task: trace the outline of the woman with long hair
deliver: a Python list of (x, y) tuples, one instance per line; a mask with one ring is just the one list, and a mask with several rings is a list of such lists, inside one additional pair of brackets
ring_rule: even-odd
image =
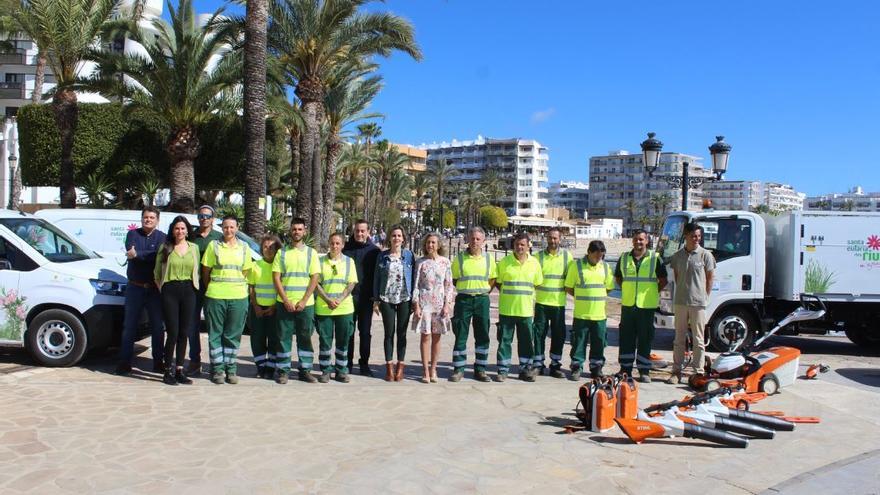
[(160, 291), (166, 335), (164, 347), (164, 358), (165, 370), (163, 382), (169, 385), (188, 384), (193, 382), (183, 372), (183, 367), (189, 331), (194, 328), (193, 319), (195, 314), (196, 294), (200, 286), (199, 273), (200, 252), (197, 245), (187, 240), (192, 228), (185, 216), (177, 216), (172, 220), (165, 241), (157, 254), (154, 275), (157, 287)]
[(329, 382), (331, 375), (331, 354), (335, 337), (335, 380), (344, 383), (349, 383), (348, 343), (354, 328), (354, 305), (351, 293), (358, 282), (355, 261), (341, 253), (345, 240), (341, 233), (336, 232), (330, 235), (328, 242), (329, 252), (320, 258), (320, 282), (316, 289), (317, 294), (315, 310), (319, 340), (319, 362), (323, 373), (317, 380), (323, 383)]
[(412, 302), (413, 310), (413, 331), (420, 333), (420, 346), (423, 369), (422, 383), (437, 383), (437, 363), (441, 335), (448, 333), (451, 327), (451, 320), (456, 292), (452, 281), (451, 264), (449, 259), (443, 256), (445, 254), (438, 233), (428, 233), (422, 240), (422, 257), (416, 264)]
[[(389, 248), (380, 253), (376, 264), (373, 288), (374, 312), (382, 316), (384, 331), (384, 348), (386, 364), (385, 381), (402, 381), (405, 371), (406, 331), (410, 318), (413, 284), (414, 254), (410, 250), (405, 248), (406, 236), (404, 229), (396, 224), (388, 231), (388, 240)], [(395, 347), (395, 335), (396, 339), (397, 360), (396, 365), (393, 360)]]

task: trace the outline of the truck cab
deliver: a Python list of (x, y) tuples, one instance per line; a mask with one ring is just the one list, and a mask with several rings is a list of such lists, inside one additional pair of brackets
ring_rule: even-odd
[[(766, 255), (765, 250), (765, 230), (763, 218), (758, 214), (742, 211), (702, 211), (698, 212), (674, 212), (667, 217), (658, 243), (658, 251), (665, 262), (684, 245), (683, 232), (686, 223), (695, 222), (703, 228), (702, 246), (712, 253), (716, 261), (711, 296), (706, 312), (709, 319), (706, 329), (707, 344), (713, 349), (719, 351), (729, 350), (731, 343), (731, 329), (741, 343), (751, 339), (761, 324), (756, 307), (764, 297)], [(670, 272), (669, 283), (661, 293), (660, 306), (655, 316), (655, 326), (674, 329), (673, 303), (674, 277)]]
[(100, 257), (45, 220), (16, 211), (0, 210), (0, 347), (25, 347), (38, 363), (48, 366), (70, 366), (79, 361), (87, 350), (108, 346), (119, 334), (122, 324), (126, 279), (122, 268), (112, 261)]

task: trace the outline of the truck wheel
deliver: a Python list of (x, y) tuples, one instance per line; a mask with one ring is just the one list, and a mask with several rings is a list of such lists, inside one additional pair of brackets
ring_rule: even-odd
[(880, 347), (880, 336), (876, 333), (871, 333), (866, 326), (845, 326), (845, 333), (848, 339), (855, 344), (861, 347), (870, 348), (876, 348)]
[(780, 387), (779, 382), (776, 376), (772, 373), (769, 373), (760, 379), (759, 386), (759, 391), (767, 394), (768, 395), (772, 395), (777, 393)]
[[(708, 347), (717, 352), (724, 352), (737, 349), (752, 342), (757, 326), (751, 312), (737, 307), (724, 308), (712, 319), (707, 327)], [(732, 331), (736, 336), (735, 347), (731, 348), (731, 340), (728, 334)]]
[(63, 309), (50, 309), (40, 313), (33, 319), (28, 327), (26, 340), (28, 348), (32, 356), (42, 365), (52, 367), (61, 367), (72, 366), (81, 360), (87, 348), (87, 334), (81, 321), (73, 314)]

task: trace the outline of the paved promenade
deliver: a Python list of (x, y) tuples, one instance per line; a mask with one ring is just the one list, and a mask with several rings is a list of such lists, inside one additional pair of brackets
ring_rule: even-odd
[[(307, 384), (292, 380), (286, 387), (254, 378), (247, 337), (242, 346), (241, 384), (216, 386), (203, 377), (190, 386), (165, 387), (157, 374), (136, 371), (131, 378), (112, 375), (112, 356), (95, 356), (79, 367), (64, 369), (31, 369), (0, 374), (0, 493), (170, 493), (253, 494), (290, 493), (562, 493), (789, 493), (879, 493), (880, 383), (873, 382), (880, 358), (839, 355), (825, 356), (835, 368), (845, 366), (865, 372), (868, 385), (852, 386), (825, 379), (798, 382), (759, 405), (763, 409), (781, 409), (790, 414), (822, 416), (820, 425), (803, 425), (770, 441), (753, 440), (746, 450), (726, 449), (687, 439), (665, 439), (634, 446), (616, 429), (604, 434), (564, 432), (564, 426), (574, 423), (577, 384), (542, 376), (536, 382), (478, 383), (471, 379), (470, 369), (461, 383), (421, 384), (417, 367), (411, 365), (403, 384), (354, 375), (351, 383)], [(686, 389), (662, 384), (660, 375), (655, 382), (641, 387), (642, 405), (683, 397)], [(449, 377), (452, 339), (445, 336), (440, 377)], [(378, 375), (381, 358), (381, 326), (375, 321), (373, 360)], [(658, 333), (658, 353), (671, 358), (671, 331)], [(407, 360), (413, 364), (419, 360), (416, 335), (410, 334)], [(616, 323), (613, 319), (608, 359), (616, 363)], [(149, 351), (140, 345), (136, 366), (149, 370)]]

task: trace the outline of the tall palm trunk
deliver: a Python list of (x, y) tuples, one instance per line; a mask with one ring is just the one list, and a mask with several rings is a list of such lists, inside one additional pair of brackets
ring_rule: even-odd
[(38, 46), (37, 61), (35, 69), (35, 77), (34, 88), (32, 94), (32, 103), (37, 104), (41, 102), (42, 98), (43, 86), (45, 78), (45, 71), (47, 63), (46, 55), (44, 50)]
[(57, 126), (60, 132), (61, 148), (60, 179), (60, 208), (76, 208), (76, 196), (74, 178), (74, 165), (72, 155), (74, 136), (78, 121), (77, 97), (75, 92), (67, 87), (57, 90), (53, 98), (53, 109)]
[(195, 183), (194, 172), (194, 160), (198, 157), (201, 146), (196, 130), (190, 127), (186, 127), (172, 132), (167, 148), (171, 164), (171, 198), (170, 205), (172, 210), (177, 212), (190, 213), (194, 210)]
[[(293, 125), (288, 131), (291, 161), (290, 159), (291, 181), (291, 190), (295, 191), (297, 195), (296, 197), (297, 205), (300, 197), (299, 191), (299, 187), (301, 176), (301, 165), (300, 144), (301, 134), (298, 128)], [(299, 215), (298, 205), (296, 215)]]
[(302, 111), (305, 130), (302, 134), (300, 153), (301, 157), (301, 173), (297, 201), (298, 214), (307, 224), (311, 233), (316, 236), (320, 236), (320, 228), (323, 217), (321, 164), (320, 141), (320, 128), (323, 117), (323, 100), (324, 94), (321, 81), (316, 78), (307, 76), (300, 80), (295, 90), (295, 94), (302, 102)]
[(248, 0), (246, 3), (244, 61), (244, 112), (246, 151), (245, 206), (245, 228), (250, 235), (259, 238), (264, 233), (266, 217), (260, 206), (260, 199), (266, 197), (266, 179), (267, 173), (265, 159), (266, 111), (266, 57), (268, 6), (268, 0)]
[(326, 157), (326, 172), (324, 178), (323, 188), (324, 216), (321, 227), (320, 245), (322, 249), (327, 249), (327, 234), (332, 231), (336, 230), (335, 219), (336, 187), (337, 164), (342, 150), (342, 145), (336, 133), (332, 133), (328, 138)]

